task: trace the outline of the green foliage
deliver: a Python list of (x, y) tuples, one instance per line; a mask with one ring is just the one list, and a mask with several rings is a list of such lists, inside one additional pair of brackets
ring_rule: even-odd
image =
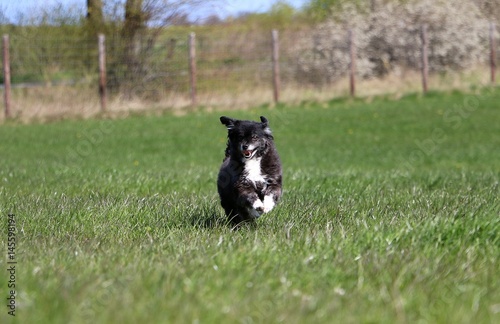
[(306, 5), (305, 10), (307, 14), (312, 20), (316, 22), (320, 22), (325, 20), (331, 17), (333, 13), (342, 10), (342, 6), (351, 5), (358, 7), (360, 7), (367, 4), (367, 1), (357, 0), (310, 0), (308, 4)]
[(271, 8), (269, 12), (269, 18), (270, 22), (278, 27), (286, 27), (292, 24), (297, 13), (294, 7), (290, 5), (285, 1), (277, 1)]
[(355, 9), (361, 12), (368, 12), (376, 10), (378, 8), (382, 8), (389, 4), (403, 4), (411, 2), (415, 0), (344, 0), (311, 0), (305, 5), (304, 11), (308, 18), (309, 19), (316, 23), (325, 21), (335, 15), (341, 14), (348, 8)]
[(268, 12), (262, 13), (251, 13), (244, 15), (233, 22), (233, 24), (239, 24), (256, 29), (262, 30), (281, 29), (292, 27), (299, 27), (306, 23), (307, 21), (306, 17), (301, 12), (297, 10), (286, 1), (278, 1), (273, 4)]
[[(2, 245), (6, 246), (6, 214), (15, 213), (17, 224), (17, 316), (25, 322), (49, 323), (170, 322), (234, 323), (239, 321), (308, 323), (391, 322), (498, 322), (500, 230), (500, 153), (499, 90), (486, 89), (475, 94), (431, 94), (425, 97), (410, 95), (398, 101), (377, 99), (368, 104), (360, 100), (336, 100), (325, 104), (305, 102), (300, 106), (213, 113), (195, 113), (185, 116), (138, 116), (120, 120), (90, 120), (28, 125), (4, 124), (0, 129), (2, 159), (0, 197)], [(216, 192), (215, 180), (227, 137), (217, 118), (223, 114), (252, 120), (264, 114), (270, 121), (284, 165), (284, 196), (277, 208), (257, 221), (256, 226), (233, 231), (226, 227)], [(6, 310), (0, 316), (5, 323)]]

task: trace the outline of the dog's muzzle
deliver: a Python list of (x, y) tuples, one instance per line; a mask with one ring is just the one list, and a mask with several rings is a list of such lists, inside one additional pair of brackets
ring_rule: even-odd
[(242, 154), (244, 158), (249, 159), (252, 157), (257, 149), (256, 147), (253, 147), (253, 145), (251, 145), (243, 144), (245, 145), (241, 145), (240, 149)]
[(252, 157), (251, 156), (253, 155), (254, 150), (243, 150), (242, 153), (244, 157), (248, 159)]

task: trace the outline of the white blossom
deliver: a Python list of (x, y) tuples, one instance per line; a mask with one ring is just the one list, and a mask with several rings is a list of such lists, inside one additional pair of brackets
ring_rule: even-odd
[(429, 67), (431, 71), (439, 71), (464, 69), (487, 59), (488, 22), (481, 14), (477, 7), (469, 0), (448, 1), (444, 0), (414, 0), (403, 4), (390, 3), (384, 6), (380, 6), (369, 12), (361, 12), (353, 6), (345, 7), (327, 21), (318, 25), (309, 36), (302, 39), (293, 50), (297, 63), (296, 73), (303, 81), (321, 84), (330, 83), (348, 74), (350, 63), (348, 33), (349, 28), (354, 31), (357, 61), (356, 66), (357, 74), (363, 77), (380, 76), (403, 68), (418, 69), (421, 65), (421, 43), (420, 33), (422, 25), (426, 25), (429, 44)]

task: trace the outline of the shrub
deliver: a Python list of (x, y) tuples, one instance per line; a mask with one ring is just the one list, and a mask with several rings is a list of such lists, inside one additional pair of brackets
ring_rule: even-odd
[(469, 0), (448, 1), (444, 0), (413, 0), (404, 4), (391, 2), (371, 9), (349, 6), (345, 6), (327, 21), (318, 25), (308, 39), (303, 39), (294, 50), (297, 63), (297, 76), (303, 80), (318, 84), (322, 84), (334, 81), (345, 75), (349, 68), (349, 55), (347, 35), (347, 29), (351, 28), (355, 33), (355, 39), (357, 55), (357, 73), (363, 77), (381, 76), (398, 68), (418, 68), (421, 63), (421, 47), (420, 30), (422, 25), (427, 25), (429, 44), (429, 67), (431, 71), (439, 71), (463, 69), (475, 64), (487, 57), (486, 46), (487, 46), (488, 24), (476, 6)]

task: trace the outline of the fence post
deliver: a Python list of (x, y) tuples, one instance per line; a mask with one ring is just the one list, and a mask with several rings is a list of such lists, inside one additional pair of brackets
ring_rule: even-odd
[(177, 39), (173, 38), (171, 38), (169, 42), (167, 53), (167, 59), (172, 59), (175, 53), (175, 50)]
[(421, 30), (422, 52), (422, 68), (421, 66), (422, 74), (422, 78), (423, 94), (427, 93), (428, 89), (428, 42), (427, 31), (427, 27), (425, 24), (421, 26)]
[(279, 53), (279, 35), (278, 31), (274, 29), (272, 32), (272, 53), (273, 75), (273, 94), (274, 102), (277, 103), (279, 102), (280, 94), (280, 89), (281, 85), (280, 78)]
[(4, 83), (4, 94), (5, 114), (5, 118), (11, 118), (11, 83), (10, 64), (9, 41), (9, 35), (5, 34), (3, 37), (3, 61)]
[(197, 85), (197, 72), (196, 61), (195, 38), (195, 33), (191, 32), (189, 36), (189, 61), (190, 83), (190, 91), (191, 103), (194, 107), (197, 103), (196, 87)]
[(353, 30), (349, 29), (348, 37), (349, 39), (350, 64), (350, 94), (353, 98), (355, 95), (355, 82), (356, 62), (356, 58), (355, 39), (355, 35)]
[(102, 112), (106, 111), (107, 100), (106, 85), (106, 58), (105, 39), (105, 35), (99, 33), (98, 37), (98, 41), (99, 63), (99, 90), (101, 110)]
[(490, 41), (490, 60), (491, 82), (493, 86), (496, 82), (496, 42), (495, 38), (496, 26), (494, 22), (490, 22), (490, 31), (489, 35)]

